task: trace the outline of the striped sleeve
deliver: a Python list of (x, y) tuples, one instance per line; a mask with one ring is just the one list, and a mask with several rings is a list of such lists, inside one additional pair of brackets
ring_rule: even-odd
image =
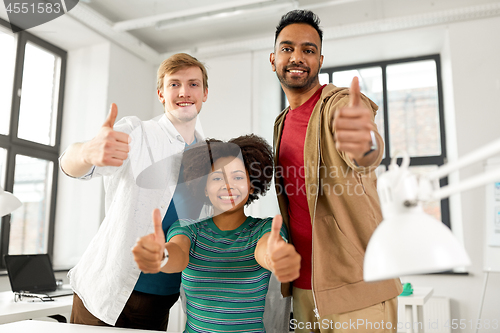
[(187, 236), (190, 240), (192, 245), (193, 244), (195, 237), (195, 232), (194, 223), (185, 223), (191, 221), (191, 220), (187, 221), (183, 220), (179, 220), (175, 222), (174, 222), (170, 228), (169, 228), (167, 236), (167, 242), (171, 240), (174, 236), (179, 235), (183, 235)]

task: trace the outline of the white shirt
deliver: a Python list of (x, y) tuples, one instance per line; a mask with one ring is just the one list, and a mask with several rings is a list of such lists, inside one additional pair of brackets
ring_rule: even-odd
[[(131, 248), (135, 245), (137, 238), (154, 232), (151, 212), (158, 207), (164, 217), (174, 193), (180, 169), (182, 153), (185, 147), (185, 141), (165, 115), (144, 122), (135, 117), (125, 117), (115, 124), (114, 130), (129, 134), (131, 139), (129, 156), (120, 167), (93, 167), (82, 179), (90, 179), (97, 176), (103, 176), (105, 191), (105, 217), (98, 231), (79, 262), (68, 274), (72, 288), (82, 300), (88, 311), (101, 320), (111, 325), (115, 324), (132, 292), (140, 274), (138, 267), (133, 258)], [(194, 132), (198, 141), (203, 140), (199, 133)], [(147, 168), (160, 161), (151, 168), (142, 173)]]

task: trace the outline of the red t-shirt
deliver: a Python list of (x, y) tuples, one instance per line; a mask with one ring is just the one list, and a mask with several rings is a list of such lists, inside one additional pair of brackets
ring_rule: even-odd
[(284, 188), (282, 189), (288, 197), (289, 203), (288, 211), (290, 218), (290, 231), (293, 243), (297, 251), (301, 256), (301, 262), (300, 277), (294, 281), (294, 286), (303, 289), (311, 289), (312, 249), (312, 224), (307, 202), (305, 183), (304, 150), (304, 144), (308, 123), (312, 112), (321, 95), (322, 90), (327, 85), (322, 85), (309, 100), (294, 110), (290, 109), (285, 118), (278, 156), (278, 164), (284, 180)]

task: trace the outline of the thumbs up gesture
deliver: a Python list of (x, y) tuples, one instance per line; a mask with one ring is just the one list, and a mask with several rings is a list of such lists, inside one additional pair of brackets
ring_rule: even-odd
[(268, 267), (275, 275), (279, 282), (291, 282), (299, 277), (300, 271), (301, 256), (296, 251), (294, 246), (285, 242), (280, 235), (280, 232), (282, 224), (282, 219), (281, 215), (276, 215), (273, 220), (272, 224), (272, 228), (267, 241), (266, 263)]
[(336, 148), (340, 151), (346, 152), (350, 158), (355, 160), (359, 163), (370, 149), (372, 145), (372, 136), (370, 132), (375, 130), (372, 119), (372, 111), (361, 102), (361, 96), (358, 77), (354, 77), (352, 81), (349, 93), (349, 105), (336, 111), (332, 126), (334, 133), (334, 137), (336, 141)]
[(129, 148), (128, 144), (130, 139), (128, 134), (112, 130), (118, 113), (117, 105), (113, 103), (109, 114), (96, 137), (89, 141), (83, 144), (82, 150), (84, 162), (91, 165), (100, 166), (121, 166), (128, 156)]
[(140, 270), (145, 273), (157, 273), (160, 271), (164, 253), (165, 245), (165, 236), (162, 227), (162, 218), (159, 210), (155, 209), (153, 213), (154, 233), (145, 236), (138, 239), (135, 245), (132, 249), (132, 252), (135, 260)]

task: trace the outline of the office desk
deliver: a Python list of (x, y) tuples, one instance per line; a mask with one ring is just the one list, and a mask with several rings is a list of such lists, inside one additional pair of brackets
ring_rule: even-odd
[[(0, 324), (48, 316), (67, 313), (71, 312), (73, 296), (56, 297), (53, 302), (34, 302), (32, 303), (24, 301), (20, 302), (14, 302), (14, 293), (10, 291), (0, 292)], [(0, 330), (3, 333), (3, 330)]]
[[(407, 330), (407, 333), (414, 333), (412, 332), (420, 333), (424, 332), (425, 325), (423, 317), (423, 306), (432, 295), (433, 291), (433, 288), (427, 287), (417, 287), (413, 289), (413, 294), (409, 296), (398, 296), (398, 303), (405, 306), (405, 313), (403, 323), (402, 323)], [(414, 308), (416, 313), (416, 321), (414, 321), (414, 315), (413, 317)]]
[(62, 323), (45, 321), (27, 320), (1, 325), (0, 326), (0, 332), (5, 333), (33, 332), (40, 333), (137, 333), (146, 332), (150, 333), (154, 331), (147, 330), (127, 329), (111, 327), (81, 325)]

